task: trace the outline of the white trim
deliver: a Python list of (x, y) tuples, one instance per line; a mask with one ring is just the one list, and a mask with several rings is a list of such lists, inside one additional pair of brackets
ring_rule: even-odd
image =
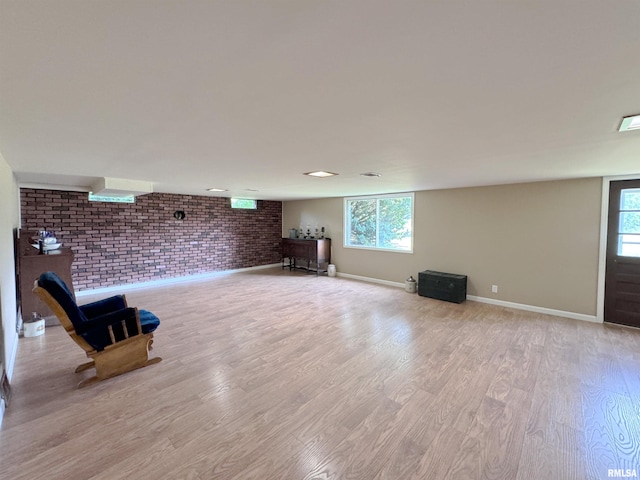
[(277, 267), (281, 267), (281, 263), (230, 270), (218, 271), (210, 272), (182, 277), (178, 277), (144, 282), (92, 289), (79, 291), (75, 293), (76, 298), (80, 298), (100, 294), (121, 293), (127, 291), (179, 284), (201, 281), (215, 278), (234, 273), (258, 270)]
[(467, 300), (510, 308), (549, 315), (556, 316), (597, 323), (601, 323), (596, 316), (577, 313), (529, 305), (482, 297), (467, 295)]
[(606, 269), (606, 250), (608, 223), (610, 184), (613, 181), (630, 180), (636, 180), (640, 179), (640, 173), (629, 175), (603, 177), (601, 205), (600, 240), (598, 264), (597, 289), (597, 296), (596, 315), (599, 323), (604, 323), (604, 318), (605, 281)]
[(596, 294), (596, 315), (601, 324), (604, 322), (604, 301), (605, 285), (606, 263), (606, 251), (608, 223), (608, 214), (610, 185), (611, 179), (603, 176), (602, 183), (601, 211), (600, 234), (600, 241), (598, 257), (597, 291)]
[[(561, 317), (597, 323), (600, 323), (596, 316), (577, 313), (529, 305), (469, 295), (465, 298), (468, 300), (510, 308)], [(368, 282), (403, 288), (405, 287), (404, 283), (394, 282), (356, 275), (342, 273), (338, 272), (337, 276)]]
[(394, 282), (385, 280), (362, 276), (338, 272), (335, 274), (339, 277), (341, 277), (373, 283), (396, 287), (404, 288), (404, 283)]
[(8, 378), (11, 381), (13, 377), (13, 373), (17, 356), (17, 353), (19, 344), (18, 339), (19, 341), (19, 336), (17, 333), (14, 337), (14, 343), (12, 347), (12, 352), (8, 360), (8, 364), (6, 370)]
[(63, 191), (84, 192), (88, 193), (91, 189), (90, 187), (86, 187), (65, 185), (42, 183), (24, 182), (20, 182), (18, 185), (19, 189), (23, 188), (28, 189), (39, 189)]

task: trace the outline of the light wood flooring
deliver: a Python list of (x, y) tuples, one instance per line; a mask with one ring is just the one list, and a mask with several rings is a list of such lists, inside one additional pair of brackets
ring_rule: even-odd
[(640, 331), (524, 312), (467, 301), (460, 305), (428, 299), (396, 288), (344, 279), (271, 269), (225, 275), (199, 283), (128, 292), (129, 304), (154, 311), (163, 321), (156, 334), (153, 354), (165, 358), (161, 363), (78, 390), (74, 386), (90, 372), (75, 374), (73, 369), (86, 358), (60, 327), (48, 327), (45, 336), (21, 339), (13, 382), (13, 401), (6, 412), (0, 436), (0, 479), (225, 479), (458, 479), (552, 480), (609, 478), (609, 470), (640, 470)]

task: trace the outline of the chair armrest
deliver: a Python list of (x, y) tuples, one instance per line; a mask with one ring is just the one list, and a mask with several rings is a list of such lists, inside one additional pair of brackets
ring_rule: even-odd
[(113, 343), (109, 329), (110, 326), (116, 343), (130, 337), (140, 334), (138, 315), (137, 308), (127, 308), (96, 317), (82, 324), (79, 328), (76, 328), (76, 333), (86, 340), (92, 347), (99, 351)]
[(127, 308), (125, 297), (122, 295), (117, 295), (105, 299), (79, 306), (79, 308), (86, 317), (90, 320), (96, 317)]

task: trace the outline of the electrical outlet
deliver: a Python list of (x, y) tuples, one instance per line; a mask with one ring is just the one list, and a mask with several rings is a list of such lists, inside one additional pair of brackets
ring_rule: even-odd
[(493, 284), (491, 289), (492, 293), (498, 293), (498, 286)]

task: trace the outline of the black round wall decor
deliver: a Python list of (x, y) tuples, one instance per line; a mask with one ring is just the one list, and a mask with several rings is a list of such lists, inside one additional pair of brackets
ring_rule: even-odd
[(181, 210), (178, 210), (174, 212), (173, 216), (178, 220), (184, 220), (186, 216), (185, 212)]

